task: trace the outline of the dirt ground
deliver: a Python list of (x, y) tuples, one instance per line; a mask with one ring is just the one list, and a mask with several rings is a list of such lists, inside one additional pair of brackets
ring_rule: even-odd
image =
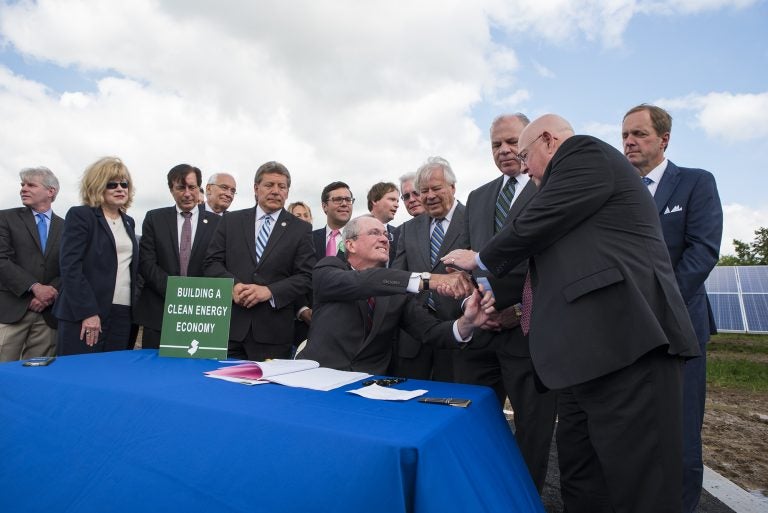
[(746, 490), (768, 496), (768, 394), (730, 389), (720, 389), (711, 386), (707, 392), (707, 398), (702, 436), (703, 440), (703, 463)]

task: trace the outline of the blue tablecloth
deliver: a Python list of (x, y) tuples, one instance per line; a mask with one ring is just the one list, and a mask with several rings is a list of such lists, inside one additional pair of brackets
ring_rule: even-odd
[(470, 398), (473, 404), (467, 409), (422, 403), (373, 401), (344, 392), (358, 383), (328, 393), (273, 385), (245, 386), (204, 377), (202, 372), (219, 367), (216, 361), (158, 357), (156, 351), (144, 350), (62, 357), (47, 367), (23, 367), (20, 362), (0, 364), (0, 511), (5, 512), (277, 512), (456, 512), (544, 511), (493, 392), (484, 387), (411, 380), (397, 387), (405, 389), (427, 388), (427, 396)]

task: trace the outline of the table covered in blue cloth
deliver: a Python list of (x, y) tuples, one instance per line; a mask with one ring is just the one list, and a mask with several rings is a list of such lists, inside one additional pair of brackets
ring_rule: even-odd
[(420, 512), (544, 511), (492, 390), (484, 387), (411, 380), (397, 386), (403, 389), (428, 389), (427, 397), (466, 397), (473, 402), (468, 409), (412, 401), (394, 402), (368, 400), (345, 392), (359, 387), (359, 383), (328, 392), (285, 387), (274, 384), (247, 386), (205, 377), (202, 373), (222, 365), (215, 361), (158, 357), (157, 351), (144, 350), (61, 357), (47, 367), (23, 367), (20, 362), (0, 363), (0, 512), (260, 512)]

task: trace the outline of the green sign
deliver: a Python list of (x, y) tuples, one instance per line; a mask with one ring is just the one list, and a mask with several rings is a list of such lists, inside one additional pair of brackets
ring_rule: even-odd
[(167, 285), (160, 345), (160, 356), (191, 358), (203, 358), (226, 359), (231, 315), (233, 280), (228, 278), (178, 277), (170, 276)]

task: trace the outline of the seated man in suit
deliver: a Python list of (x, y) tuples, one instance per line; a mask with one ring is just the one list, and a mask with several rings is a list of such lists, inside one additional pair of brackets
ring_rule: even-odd
[(187, 164), (178, 164), (167, 173), (168, 188), (175, 201), (175, 205), (152, 210), (146, 214), (143, 224), (139, 255), (139, 271), (144, 281), (140, 296), (134, 308), (134, 321), (143, 327), (142, 348), (158, 349), (160, 343), (164, 301), (168, 276), (203, 276), (203, 261), (212, 235), (220, 219), (218, 215), (199, 207), (198, 200), (202, 177), (200, 169)]
[[(314, 312), (307, 345), (300, 357), (316, 360), (323, 366), (342, 370), (359, 371), (380, 375), (387, 373), (392, 353), (394, 336), (401, 327), (419, 340), (439, 346), (456, 347), (469, 341), (474, 329), (484, 324), (494, 302), (489, 293), (483, 295), (474, 289), (465, 273), (424, 276), (418, 273), (384, 268), (388, 260), (390, 238), (385, 226), (373, 216), (364, 215), (349, 222), (343, 232), (346, 260), (339, 256), (323, 258), (313, 270)], [(472, 294), (465, 304), (464, 315), (456, 321), (441, 322), (428, 314), (409, 292), (436, 289), (439, 293), (457, 298)]]

